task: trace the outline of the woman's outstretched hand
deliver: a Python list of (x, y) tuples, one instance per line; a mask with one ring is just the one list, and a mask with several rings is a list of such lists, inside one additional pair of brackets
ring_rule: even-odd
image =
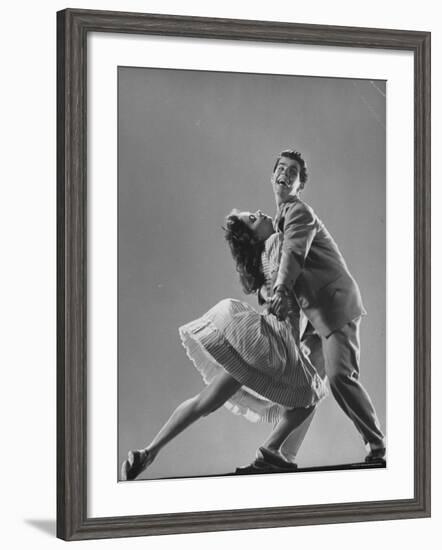
[(282, 321), (286, 319), (289, 311), (289, 303), (287, 294), (285, 290), (278, 288), (273, 295), (267, 308), (268, 312), (276, 316), (278, 320)]

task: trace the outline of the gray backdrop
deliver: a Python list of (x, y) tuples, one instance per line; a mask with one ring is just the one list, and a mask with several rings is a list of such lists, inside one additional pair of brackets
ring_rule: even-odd
[[(309, 166), (309, 179), (302, 198), (312, 206), (334, 236), (362, 292), (368, 315), (362, 322), (361, 377), (374, 402), (384, 430), (386, 406), (385, 389), (385, 243), (385, 82), (375, 81), (119, 67), (118, 73), (119, 99), (119, 220), (118, 224), (119, 264), (119, 338), (118, 342), (119, 464), (131, 449), (147, 445), (178, 403), (202, 390), (203, 381), (186, 356), (178, 335), (178, 327), (202, 314), (222, 298), (231, 297), (255, 303), (254, 297), (246, 297), (242, 292), (221, 228), (225, 216), (233, 207), (274, 212), (273, 196), (269, 180), (276, 154), (287, 147), (303, 151)], [(151, 478), (202, 475), (230, 472), (252, 460), (256, 449), (272, 428), (267, 424), (253, 424), (223, 408), (195, 424), (166, 447), (142, 477)], [(360, 436), (330, 395), (319, 407), (298, 457), (299, 466), (316, 466), (359, 461), (365, 456)]]

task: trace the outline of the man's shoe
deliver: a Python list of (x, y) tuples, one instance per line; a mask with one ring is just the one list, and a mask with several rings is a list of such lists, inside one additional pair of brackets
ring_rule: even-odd
[(365, 459), (365, 463), (372, 464), (379, 464), (386, 465), (385, 455), (386, 453), (386, 449), (385, 447), (381, 447), (376, 449), (371, 449), (369, 453), (366, 457)]

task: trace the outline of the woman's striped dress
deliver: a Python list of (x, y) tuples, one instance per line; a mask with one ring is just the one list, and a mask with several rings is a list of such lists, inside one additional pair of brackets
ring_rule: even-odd
[[(201, 317), (179, 328), (181, 339), (189, 357), (208, 385), (221, 370), (225, 370), (244, 386), (224, 405), (234, 413), (239, 414), (254, 422), (262, 421), (277, 422), (284, 408), (309, 407), (319, 402), (327, 393), (325, 383), (300, 347), (299, 334), (299, 307), (293, 295), (290, 299), (290, 312), (287, 321), (278, 321), (274, 315), (256, 311), (247, 303), (233, 299), (222, 300)], [(266, 242), (262, 257), (262, 265), (267, 285), (261, 290), (270, 294), (273, 275), (278, 269), (281, 246), (280, 234), (274, 234)]]

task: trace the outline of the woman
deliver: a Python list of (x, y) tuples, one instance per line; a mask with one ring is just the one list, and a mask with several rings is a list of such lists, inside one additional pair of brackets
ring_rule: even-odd
[[(258, 452), (255, 466), (278, 471), (291, 471), (297, 466), (286, 460), (281, 452), (281, 447), (291, 433), (309, 417), (317, 404), (326, 394), (325, 384), (305, 354), (301, 351), (299, 335), (299, 308), (292, 294), (289, 298), (290, 310), (287, 320), (281, 321), (266, 311), (259, 313), (246, 303), (231, 299), (223, 300), (198, 319), (179, 328), (181, 339), (188, 355), (207, 385), (200, 393), (179, 405), (151, 443), (143, 449), (130, 451), (121, 468), (122, 480), (133, 480), (152, 463), (161, 449), (188, 426), (224, 405), (235, 414), (240, 414), (252, 421), (266, 421), (275, 424), (273, 431)], [(234, 258), (244, 293), (258, 293), (259, 304), (265, 304), (272, 294), (272, 279), (278, 268), (281, 248), (281, 236), (274, 232), (272, 219), (259, 211), (255, 213), (234, 211), (226, 218), (225, 236)]]

